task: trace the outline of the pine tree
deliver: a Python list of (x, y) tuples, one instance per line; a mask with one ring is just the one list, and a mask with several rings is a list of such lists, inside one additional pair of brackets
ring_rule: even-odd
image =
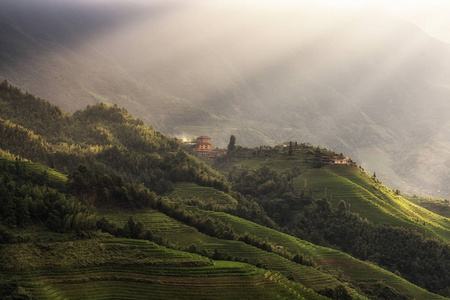
[(235, 145), (236, 139), (234, 135), (232, 135), (231, 134), (230, 139), (227, 149), (229, 151), (233, 151), (235, 149)]
[(4, 81), (0, 84), (0, 88), (1, 90), (5, 90), (9, 89), (10, 86), (7, 80), (5, 78)]

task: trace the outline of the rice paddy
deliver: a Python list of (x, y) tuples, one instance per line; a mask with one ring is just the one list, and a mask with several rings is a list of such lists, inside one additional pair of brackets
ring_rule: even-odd
[[(6, 245), (7, 259), (3, 263), (3, 275), (13, 274), (21, 277), (23, 286), (37, 299), (218, 299), (306, 299), (302, 295), (309, 295), (308, 299), (318, 299), (323, 298), (303, 286), (287, 279), (279, 273), (265, 270), (245, 263), (213, 260), (191, 253), (169, 249), (148, 241), (110, 238), (102, 238), (60, 243), (47, 243), (45, 250), (34, 244)], [(37, 257), (43, 258), (37, 261)]]
[(311, 191), (316, 198), (326, 196), (331, 203), (336, 207), (341, 199), (346, 202), (352, 212), (358, 213), (362, 218), (366, 218), (370, 221), (381, 224), (404, 227), (418, 230), (427, 236), (440, 238), (445, 240), (450, 241), (450, 219), (438, 215), (408, 201), (399, 195), (388, 189), (383, 185), (375, 182), (370, 176), (354, 166), (346, 166), (333, 165), (317, 169), (311, 169), (304, 173), (294, 179), (294, 185), (297, 192), (306, 191)]

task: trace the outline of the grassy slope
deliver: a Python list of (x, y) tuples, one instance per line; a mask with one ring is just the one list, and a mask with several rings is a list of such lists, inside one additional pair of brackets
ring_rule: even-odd
[[(311, 169), (295, 179), (295, 184), (303, 183), (306, 177), (308, 187), (316, 186), (318, 190), (311, 189), (319, 194), (324, 192), (321, 187), (328, 186), (328, 193), (342, 193), (341, 197), (332, 196), (336, 205), (343, 194), (348, 193), (346, 200), (349, 204), (353, 198), (352, 209), (371, 216), (376, 223), (384, 223), (394, 225), (419, 227), (424, 232), (446, 237), (448, 233), (448, 220), (407, 201), (403, 197), (399, 196), (381, 184), (377, 184), (369, 175), (354, 166), (342, 166), (335, 165), (316, 169)], [(330, 272), (339, 275), (355, 285), (363, 283), (371, 285), (381, 280), (391, 283), (396, 290), (404, 292), (404, 290), (414, 291), (427, 298), (432, 296), (423, 294), (424, 290), (386, 271), (371, 264), (365, 263), (355, 259), (348, 255), (341, 252), (320, 247), (236, 217), (221, 213), (203, 212), (209, 215), (213, 216), (233, 225), (233, 229), (238, 233), (248, 232), (254, 235), (267, 238), (272, 244), (280, 245), (293, 254), (297, 252), (313, 257), (321, 267)], [(177, 185), (173, 194), (188, 199), (192, 198), (196, 195), (199, 188), (193, 185)], [(202, 189), (203, 200), (215, 201), (217, 194), (211, 189)], [(411, 219), (426, 223), (426, 227)], [(315, 173), (316, 176), (301, 177)], [(303, 285), (308, 286), (308, 282), (302, 282), (300, 278)]]
[(354, 166), (346, 166), (332, 165), (317, 169), (311, 169), (294, 179), (294, 185), (298, 193), (302, 190), (308, 191), (311, 190), (316, 197), (322, 197), (326, 195), (333, 205), (337, 205), (340, 200), (344, 200), (351, 205), (351, 211), (359, 213), (361, 217), (366, 218), (375, 223), (379, 223), (396, 226), (401, 226), (409, 228), (416, 228), (427, 236), (438, 237), (445, 240), (450, 241), (450, 219), (438, 215), (408, 201), (400, 195), (395, 195), (395, 193), (379, 183), (377, 183), (366, 173)]
[(48, 176), (48, 181), (56, 185), (64, 184), (67, 180), (67, 176), (49, 167), (45, 166), (41, 164), (24, 161), (15, 161), (2, 155), (2, 152), (0, 148), (0, 164), (8, 164), (13, 165), (17, 164), (24, 167), (28, 171), (37, 175), (41, 175), (42, 173), (46, 172)]
[(437, 199), (422, 197), (417, 197), (405, 196), (404, 198), (411, 202), (420, 206), (428, 210), (445, 217), (450, 219), (450, 205), (447, 200), (443, 199)]
[(234, 208), (237, 204), (237, 201), (229, 195), (223, 192), (210, 187), (206, 187), (197, 185), (193, 183), (178, 183), (174, 186), (174, 190), (171, 194), (171, 198), (179, 198), (183, 201), (190, 200), (201, 200), (207, 202), (213, 202), (219, 205), (228, 205)]
[[(177, 293), (182, 293), (192, 297), (214, 298), (223, 293), (223, 286), (232, 287), (235, 293), (230, 293), (230, 297), (272, 298), (276, 295), (291, 298), (298, 295), (312, 300), (320, 296), (307, 289), (319, 290), (328, 287), (334, 288), (340, 284), (334, 277), (313, 268), (298, 265), (273, 253), (267, 252), (241, 242), (216, 239), (205, 235), (158, 212), (143, 213), (135, 212), (135, 220), (144, 222), (145, 227), (179, 245), (189, 245), (197, 242), (205, 249), (212, 252), (216, 249), (246, 259), (253, 264), (259, 264), (272, 271), (272, 274), (248, 265), (231, 262), (215, 262), (211, 264), (209, 260), (194, 254), (167, 249), (145, 241), (108, 238), (104, 237), (95, 239), (78, 241), (63, 235), (58, 237), (59, 242), (51, 242), (55, 237), (38, 231), (33, 233), (39, 235), (37, 242), (8, 245), (4, 245), (2, 263), (4, 275), (18, 276), (25, 281), (25, 285), (39, 298), (84, 298), (88, 290), (94, 291), (93, 298), (109, 298), (113, 295), (124, 298), (135, 297), (136, 291), (145, 298), (156, 297), (176, 297)], [(291, 253), (301, 253), (314, 258), (321, 268), (357, 286), (361, 284), (374, 284), (380, 280), (387, 282), (401, 293), (420, 295), (428, 299), (439, 298), (380, 268), (358, 261), (343, 253), (314, 245), (245, 220), (222, 213), (200, 211), (206, 215), (213, 216), (233, 225), (234, 230), (239, 233), (248, 232), (257, 236), (267, 238), (269, 242), (282, 246)], [(173, 195), (184, 198), (201, 195), (205, 199), (219, 198), (223, 204), (233, 203), (227, 195), (210, 188), (204, 188), (191, 184), (178, 184)], [(47, 167), (37, 164), (2, 158), (3, 163), (18, 164), (38, 173), (48, 172), (50, 178), (60, 183), (66, 180), (65, 176)], [(121, 223), (126, 219), (129, 213), (122, 211), (122, 216), (115, 214), (113, 218)], [(277, 272), (294, 279), (297, 283), (289, 281)], [(353, 295), (359, 297), (355, 290)], [(200, 285), (198, 278), (202, 278)]]
[[(296, 193), (300, 194), (302, 190), (311, 191), (315, 197), (321, 198), (325, 196), (336, 206), (340, 200), (345, 200), (350, 206), (351, 211), (359, 213), (362, 218), (366, 218), (376, 224), (380, 223), (388, 225), (401, 226), (408, 228), (416, 228), (428, 237), (436, 237), (450, 242), (450, 219), (432, 212), (407, 200), (403, 196), (397, 195), (381, 183), (375, 182), (371, 177), (356, 166), (338, 165), (331, 165), (316, 169), (311, 167), (314, 156), (313, 152), (314, 148), (296, 149), (291, 157), (287, 155), (288, 148), (274, 148), (270, 150), (263, 151), (258, 155), (252, 154), (253, 150), (242, 150), (226, 163), (216, 164), (217, 168), (223, 172), (233, 171), (233, 168), (243, 170), (251, 170), (266, 166), (278, 171), (286, 171), (297, 168), (304, 172), (293, 180)], [(322, 155), (328, 155), (333, 152), (321, 149)]]
[[(228, 172), (234, 168), (243, 169), (256, 169), (265, 166), (269, 167), (278, 171), (284, 171), (296, 167), (304, 171), (311, 168), (311, 163), (314, 158), (314, 155), (311, 149), (307, 148), (301, 149), (296, 149), (293, 156), (287, 156), (288, 148), (280, 149), (274, 148), (277, 150), (271, 151), (263, 150), (258, 154), (254, 153), (255, 151), (248, 149), (241, 149), (236, 152), (230, 160), (225, 163), (216, 163), (213, 167), (223, 172)], [(328, 153), (328, 151), (324, 151), (324, 155)]]

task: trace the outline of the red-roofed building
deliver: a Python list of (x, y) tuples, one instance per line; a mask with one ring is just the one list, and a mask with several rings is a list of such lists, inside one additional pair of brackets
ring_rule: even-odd
[(197, 143), (195, 144), (195, 148), (198, 154), (203, 153), (211, 151), (211, 138), (207, 136), (201, 136), (197, 138)]

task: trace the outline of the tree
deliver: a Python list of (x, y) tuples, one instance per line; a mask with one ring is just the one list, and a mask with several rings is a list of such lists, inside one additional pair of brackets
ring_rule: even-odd
[(7, 80), (5, 78), (4, 80), (0, 85), (0, 89), (5, 90), (9, 89), (10, 86)]
[(235, 149), (235, 145), (236, 139), (234, 135), (231, 135), (230, 138), (229, 145), (228, 143), (227, 150), (229, 151), (233, 151)]
[(293, 144), (291, 140), (289, 143), (289, 150), (288, 155), (291, 156), (293, 155)]
[(338, 205), (338, 209), (339, 213), (345, 213), (347, 210), (347, 206), (344, 200), (340, 200), (339, 204)]

